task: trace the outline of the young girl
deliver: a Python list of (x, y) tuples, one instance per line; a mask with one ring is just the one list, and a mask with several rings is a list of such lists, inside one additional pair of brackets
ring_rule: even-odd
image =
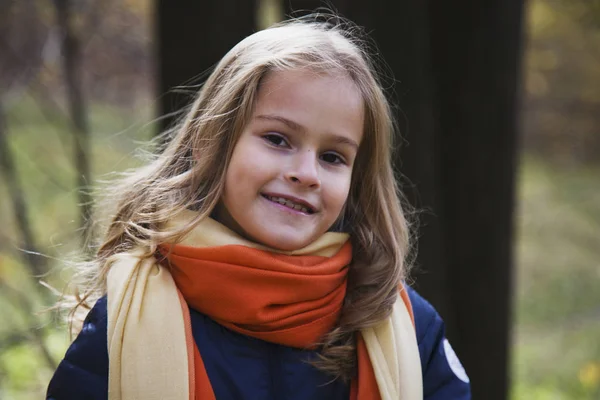
[(48, 387), (48, 399), (403, 399), (470, 399), (468, 379), (445, 337), (442, 321), (432, 307), (404, 283), (407, 274), (405, 260), (409, 244), (409, 230), (398, 198), (390, 157), (393, 124), (390, 109), (366, 52), (351, 30), (318, 22), (290, 21), (249, 36), (233, 48), (216, 67), (163, 153), (151, 164), (135, 172), (118, 188), (117, 209), (95, 260), (96, 271), (79, 306), (96, 301)]

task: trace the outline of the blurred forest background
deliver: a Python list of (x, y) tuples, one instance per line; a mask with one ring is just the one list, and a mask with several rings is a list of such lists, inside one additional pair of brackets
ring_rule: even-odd
[[(0, 222), (0, 399), (41, 399), (53, 371), (70, 342), (65, 327), (56, 314), (41, 312), (57, 298), (40, 280), (62, 291), (71, 273), (66, 263), (81, 246), (87, 227), (80, 216), (90, 215), (97, 183), (109, 180), (113, 173), (136, 165), (138, 147), (156, 134), (157, 95), (155, 90), (152, 1), (148, 0), (0, 1)], [(515, 248), (514, 321), (512, 330), (511, 395), (512, 399), (600, 399), (600, 0), (528, 0), (527, 5), (520, 121), (520, 152)], [(263, 0), (262, 26), (277, 18), (268, 0)]]

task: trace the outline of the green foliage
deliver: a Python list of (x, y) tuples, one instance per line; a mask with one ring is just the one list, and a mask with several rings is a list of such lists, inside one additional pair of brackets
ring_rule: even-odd
[[(600, 229), (600, 169), (597, 164), (600, 150), (598, 110), (600, 106), (600, 2), (596, 0), (533, 0), (528, 3), (527, 37), (524, 76), (523, 143), (529, 155), (521, 165), (519, 186), (516, 243), (516, 268), (515, 323), (513, 331), (512, 399), (600, 399), (600, 263), (600, 242), (597, 237)], [(530, 156), (535, 154), (544, 158)]]
[[(30, 248), (35, 247), (47, 262), (48, 272), (41, 279), (62, 292), (71, 275), (66, 267), (80, 249), (82, 240), (79, 225), (78, 190), (101, 190), (98, 180), (108, 180), (107, 174), (126, 169), (137, 164), (133, 154), (140, 142), (154, 135), (154, 124), (149, 123), (153, 106), (147, 103), (152, 87), (150, 81), (152, 55), (150, 49), (151, 3), (144, 0), (128, 0), (107, 6), (104, 2), (73, 3), (73, 22), (75, 34), (82, 44), (83, 74), (83, 89), (90, 119), (92, 177), (87, 188), (75, 188), (78, 172), (74, 167), (74, 143), (71, 122), (68, 117), (65, 82), (60, 49), (56, 48), (60, 38), (56, 37), (56, 10), (52, 2), (34, 0), (26, 5), (14, 1), (0, 6), (0, 53), (10, 55), (0, 67), (0, 102), (4, 125), (0, 128), (15, 165), (15, 179), (22, 188), (34, 241)], [(53, 313), (43, 311), (57, 299), (39, 284), (40, 277), (34, 277), (26, 260), (12, 196), (4, 179), (0, 179), (0, 306), (0, 399), (25, 399), (42, 398), (49, 379), (68, 344), (66, 328)]]
[[(41, 398), (45, 392), (47, 384), (53, 371), (43, 362), (38, 349), (29, 342), (24, 343), (3, 349), (0, 355), (0, 370), (2, 373), (0, 383), (0, 398), (19, 400), (28, 400), (34, 398)], [(67, 343), (67, 337), (64, 332), (60, 333), (55, 331), (51, 333), (47, 336), (45, 341), (56, 360), (60, 360), (64, 353)]]
[(5, 381), (4, 390), (15, 395), (20, 392), (29, 392), (40, 384), (39, 379), (35, 371), (40, 371), (44, 367), (35, 349), (27, 343), (15, 346), (4, 351), (0, 357), (0, 362), (4, 371), (6, 371)]
[[(72, 141), (66, 119), (54, 110), (44, 110), (34, 96), (25, 95), (8, 110), (7, 128), (10, 147), (14, 155), (20, 181), (23, 186), (31, 219), (41, 252), (49, 259), (49, 274), (42, 279), (62, 291), (69, 279), (70, 272), (65, 267), (73, 252), (80, 247), (81, 240), (77, 227), (76, 178), (71, 156)], [(51, 305), (49, 293), (32, 275), (23, 262), (22, 253), (18, 246), (18, 233), (7, 190), (3, 190), (0, 199), (0, 236), (5, 241), (0, 249), (0, 317), (0, 398), (23, 400), (42, 398), (54, 367), (62, 357), (68, 344), (66, 326), (58, 321), (55, 314), (42, 311)], [(142, 142), (153, 136), (155, 125), (143, 123), (150, 121), (150, 108), (145, 108), (129, 112), (94, 104), (91, 110), (93, 152), (92, 156), (94, 187), (101, 187), (95, 181), (109, 178), (108, 174), (126, 169), (139, 164), (134, 154)], [(39, 332), (52, 361), (45, 359), (39, 343), (33, 339), (32, 332)]]
[(539, 160), (527, 158), (522, 165), (519, 184), (520, 200), (517, 218), (517, 269), (516, 324), (514, 330), (513, 365), (513, 399), (596, 399), (600, 397), (600, 293), (600, 248), (597, 235), (600, 229), (600, 169), (579, 167), (572, 169), (559, 169)]

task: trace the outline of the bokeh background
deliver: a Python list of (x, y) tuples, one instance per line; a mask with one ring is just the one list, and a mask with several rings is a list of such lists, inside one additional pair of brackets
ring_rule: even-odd
[[(66, 327), (56, 313), (42, 311), (56, 301), (56, 295), (39, 281), (63, 291), (71, 273), (67, 263), (83, 244), (86, 228), (81, 215), (90, 215), (97, 184), (111, 179), (115, 173), (139, 164), (138, 149), (156, 134), (160, 121), (156, 118), (160, 96), (157, 88), (154, 37), (155, 10), (151, 0), (64, 1), (8, 0), (0, 2), (0, 322), (0, 399), (41, 399), (53, 371), (69, 343)], [(519, 110), (519, 148), (515, 221), (510, 362), (510, 399), (550, 400), (569, 399), (600, 399), (600, 0), (528, 0), (526, 4)], [(260, 1), (259, 27), (280, 19), (282, 13), (273, 0)]]

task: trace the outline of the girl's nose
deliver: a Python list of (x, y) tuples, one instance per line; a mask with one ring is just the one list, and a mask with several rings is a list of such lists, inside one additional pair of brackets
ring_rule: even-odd
[(315, 156), (315, 152), (309, 151), (302, 154), (297, 154), (294, 158), (294, 160), (285, 175), (286, 180), (295, 184), (300, 184), (307, 187), (317, 188), (321, 185), (318, 168), (318, 161)]

